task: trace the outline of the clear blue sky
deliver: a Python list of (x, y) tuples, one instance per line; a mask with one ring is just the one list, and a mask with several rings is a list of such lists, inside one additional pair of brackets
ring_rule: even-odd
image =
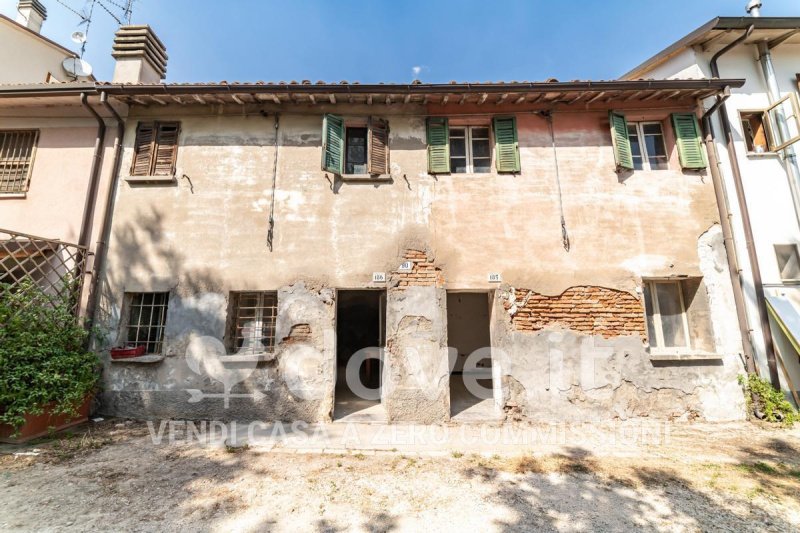
[[(408, 82), (414, 78), (412, 68), (420, 67), (419, 78), (426, 82), (539, 80), (554, 77), (560, 80), (614, 78), (715, 16), (743, 16), (746, 0), (393, 0), (136, 0), (132, 23), (151, 25), (168, 48), (168, 81), (285, 81), (309, 79), (313, 81)], [(98, 79), (109, 79), (114, 68), (110, 53), (116, 22), (96, 6), (84, 58), (93, 65)], [(69, 35), (78, 28), (79, 18), (55, 0), (42, 0), (49, 11), (43, 34), (73, 49)], [(763, 16), (800, 16), (800, 0), (764, 0)], [(14, 18), (16, 0), (0, 0), (0, 12)], [(92, 0), (61, 0), (78, 11)], [(122, 0), (105, 0), (108, 5)]]

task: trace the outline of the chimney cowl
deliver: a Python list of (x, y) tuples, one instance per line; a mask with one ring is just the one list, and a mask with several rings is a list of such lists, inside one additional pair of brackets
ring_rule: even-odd
[(166, 77), (167, 55), (165, 46), (155, 34), (149, 25), (126, 25), (119, 28), (115, 35), (112, 54), (116, 61), (115, 69), (112, 81), (116, 83), (159, 83)]
[(44, 21), (47, 17), (47, 10), (40, 0), (19, 0), (17, 7), (17, 22), (29, 29), (37, 33), (41, 33), (41, 28)]
[(746, 12), (752, 17), (760, 17), (760, 10), (763, 4), (761, 0), (750, 0), (746, 6)]

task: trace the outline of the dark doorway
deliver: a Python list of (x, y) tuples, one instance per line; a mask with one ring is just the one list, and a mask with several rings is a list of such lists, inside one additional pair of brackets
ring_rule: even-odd
[[(363, 350), (367, 349), (371, 355), (377, 355), (379, 349), (383, 348), (385, 343), (385, 290), (338, 290), (337, 295), (337, 317), (336, 321), (337, 349), (337, 379), (335, 393), (334, 418), (358, 421), (385, 421), (385, 414), (380, 405), (380, 393), (382, 369), (382, 362), (376, 358), (363, 356)], [(347, 380), (347, 367), (352, 358), (361, 351), (362, 362), (358, 364), (356, 388), (361, 390), (353, 390)], [(369, 398), (364, 398), (364, 391)]]
[[(490, 323), (492, 295), (484, 292), (447, 292), (447, 317), (448, 347), (456, 349), (457, 357), (451, 373), (450, 382), (451, 415), (455, 420), (464, 419), (484, 420), (496, 417), (493, 394)], [(477, 383), (479, 395), (474, 394), (467, 386), (471, 383)]]

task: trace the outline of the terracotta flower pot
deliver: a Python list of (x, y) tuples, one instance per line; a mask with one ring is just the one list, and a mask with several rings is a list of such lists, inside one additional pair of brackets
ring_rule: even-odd
[(53, 414), (51, 411), (55, 404), (48, 404), (41, 415), (25, 415), (25, 422), (19, 430), (19, 434), (15, 437), (11, 437), (15, 432), (12, 426), (5, 424), (0, 424), (0, 442), (13, 443), (22, 443), (49, 434), (51, 430), (58, 431), (80, 424), (88, 420), (88, 416), (91, 405), (92, 397), (90, 394), (78, 408), (78, 415), (73, 417), (63, 414)]

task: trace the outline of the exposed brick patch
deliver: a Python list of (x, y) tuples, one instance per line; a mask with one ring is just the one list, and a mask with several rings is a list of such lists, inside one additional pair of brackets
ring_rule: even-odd
[(393, 274), (393, 279), (398, 280), (398, 287), (409, 286), (442, 286), (444, 283), (444, 276), (440, 269), (430, 262), (425, 251), (410, 249), (404, 253), (404, 260), (412, 262), (412, 270), (409, 272), (403, 272), (395, 271)]
[[(610, 337), (633, 335), (645, 338), (646, 328), (642, 303), (630, 293), (594, 286), (576, 286), (568, 289), (559, 296), (547, 296), (523, 289), (515, 289), (515, 299), (516, 311), (512, 316), (512, 323), (515, 329), (522, 331), (537, 331), (549, 326), (559, 326), (582, 333)], [(506, 309), (512, 309), (512, 302), (506, 302)]]
[(309, 342), (311, 339), (311, 329), (309, 324), (296, 324), (291, 327), (289, 334), (281, 340), (281, 344), (291, 344), (303, 342)]

